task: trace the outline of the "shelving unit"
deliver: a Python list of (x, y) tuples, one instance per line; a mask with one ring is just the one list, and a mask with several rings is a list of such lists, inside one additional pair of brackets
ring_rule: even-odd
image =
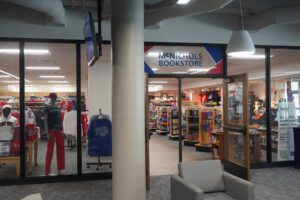
[(217, 130), (221, 128), (222, 123), (222, 119), (221, 108), (219, 107), (201, 107), (200, 112), (200, 127), (201, 125), (200, 131), (200, 135), (199, 139), (200, 143), (194, 146), (196, 146), (196, 151), (208, 152), (212, 152), (212, 138), (211, 140), (213, 130)]
[(224, 157), (224, 136), (223, 131), (215, 131), (215, 130), (211, 132), (211, 155), (212, 159), (218, 159), (222, 160)]
[(157, 113), (158, 115), (156, 107), (153, 103), (150, 103), (149, 108), (149, 127), (150, 131), (155, 131), (157, 128)]
[(167, 118), (168, 114), (167, 115), (168, 111), (168, 107), (166, 106), (162, 106), (158, 107), (158, 121), (157, 128), (159, 129), (155, 131), (160, 135), (165, 135), (169, 133), (168, 126), (168, 116)]
[(186, 131), (185, 136), (184, 145), (189, 146), (195, 146), (195, 144), (199, 143), (199, 109), (190, 108), (190, 109), (185, 110), (186, 124)]
[(179, 124), (180, 126), (179, 121), (179, 112), (177, 108), (173, 108), (172, 110), (171, 108), (168, 114), (169, 116), (169, 135), (168, 133), (169, 139), (175, 140), (178, 140), (179, 136)]

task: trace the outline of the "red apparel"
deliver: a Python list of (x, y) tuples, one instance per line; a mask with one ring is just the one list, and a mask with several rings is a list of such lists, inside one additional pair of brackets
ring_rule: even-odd
[(56, 148), (57, 166), (57, 170), (61, 170), (65, 169), (65, 160), (64, 141), (64, 134), (61, 132), (63, 131), (54, 130), (50, 130), (49, 133), (50, 139), (48, 142), (46, 156), (45, 174), (48, 176), (51, 170), (51, 163), (53, 155), (54, 144), (56, 141)]

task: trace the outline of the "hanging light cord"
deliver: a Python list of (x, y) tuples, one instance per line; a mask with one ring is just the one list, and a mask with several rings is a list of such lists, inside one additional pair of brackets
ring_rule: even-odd
[(243, 10), (242, 7), (242, 0), (239, 0), (240, 8), (241, 19), (242, 25), (242, 29), (244, 30), (245, 29), (244, 24)]

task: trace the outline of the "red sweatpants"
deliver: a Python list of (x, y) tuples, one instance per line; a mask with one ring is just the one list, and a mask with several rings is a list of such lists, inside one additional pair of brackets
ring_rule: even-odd
[(52, 161), (54, 145), (54, 144), (56, 140), (56, 147), (57, 165), (57, 170), (60, 170), (65, 169), (65, 161), (64, 142), (64, 134), (60, 131), (54, 130), (50, 130), (49, 132), (50, 140), (48, 141), (46, 157), (45, 173), (48, 176), (51, 170), (51, 161)]

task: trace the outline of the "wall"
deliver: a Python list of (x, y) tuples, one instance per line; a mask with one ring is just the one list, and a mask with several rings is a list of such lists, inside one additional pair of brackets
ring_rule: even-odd
[(87, 106), (87, 110), (89, 110), (89, 115), (91, 116), (99, 113), (99, 109), (101, 108), (103, 114), (108, 114), (111, 118), (112, 114), (112, 78), (111, 80), (112, 74), (112, 67), (110, 62), (106, 61), (99, 60), (91, 67), (89, 67), (88, 72), (88, 87)]

